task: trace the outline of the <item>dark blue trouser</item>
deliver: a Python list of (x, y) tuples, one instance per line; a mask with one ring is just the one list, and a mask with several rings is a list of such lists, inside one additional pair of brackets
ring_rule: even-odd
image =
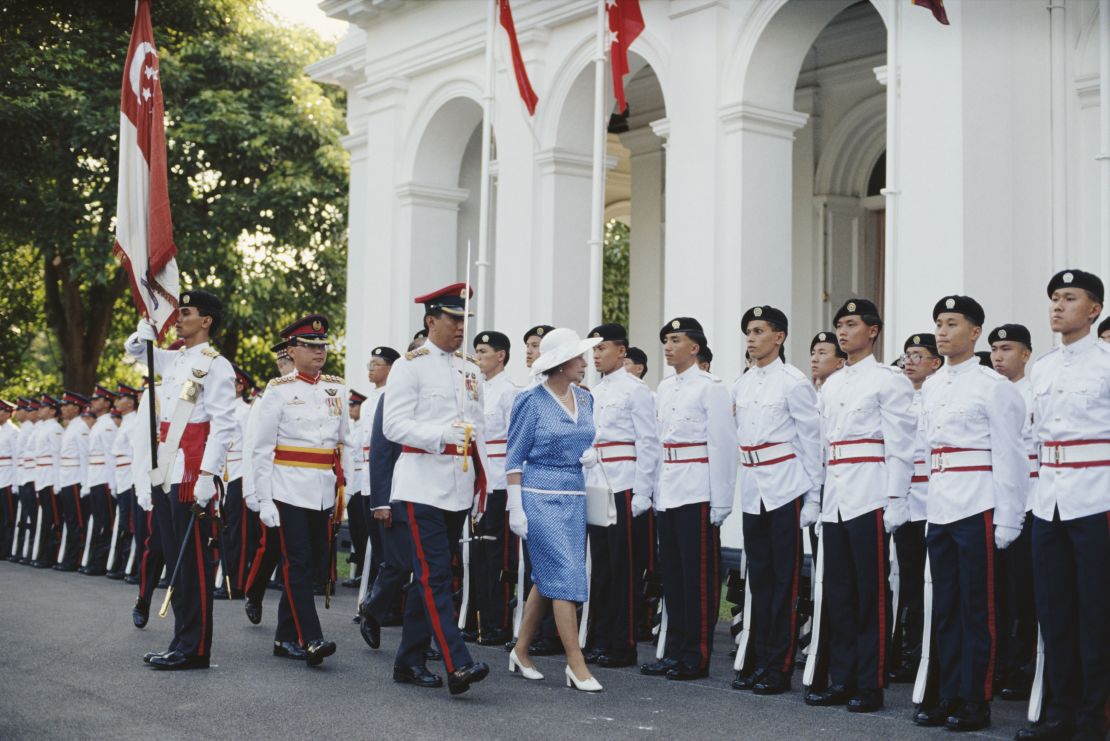
[(246, 508), (243, 501), (242, 490), (243, 478), (237, 478), (226, 483), (223, 507), (223, 531), (222, 535), (223, 565), (226, 570), (224, 586), (229, 579), (234, 592), (242, 592), (242, 583), (245, 579), (245, 564), (247, 552), (245, 548), (245, 534)]
[(11, 486), (0, 488), (0, 558), (7, 558), (10, 553), (15, 531), (16, 497)]
[(823, 601), (829, 637), (829, 672), (832, 685), (843, 685), (851, 689), (878, 689), (886, 686), (886, 662), (891, 626), (891, 598), (888, 581), (889, 569), (888, 542), (883, 523), (883, 512), (881, 508), (847, 520), (823, 523), (821, 536), (824, 549)]
[(617, 516), (616, 524), (604, 528), (590, 527), (593, 578), (591, 582), (591, 619), (594, 623), (594, 646), (609, 651), (636, 651), (636, 632), (644, 606), (642, 602), (644, 560), (636, 548), (639, 525), (646, 521), (646, 517), (633, 518), (631, 508), (632, 490), (625, 490), (614, 494)]
[(909, 521), (896, 530), (892, 537), (896, 549), (899, 575), (899, 612), (903, 615), (901, 647), (894, 647), (901, 650), (901, 662), (915, 665), (919, 662), (923, 641), (924, 611), (924, 574), (926, 555), (926, 544), (925, 539), (926, 521)]
[(158, 491), (154, 494), (156, 514), (168, 570), (173, 574), (177, 556), (183, 543), (182, 562), (172, 586), (174, 590), (171, 599), (175, 619), (174, 636), (169, 648), (189, 655), (210, 656), (213, 624), (213, 608), (212, 585), (214, 578), (214, 566), (209, 538), (210, 527), (207, 518), (199, 518), (189, 527), (192, 504), (179, 501), (178, 487), (175, 483), (168, 495)]
[(995, 595), (993, 509), (947, 524), (929, 523), (926, 535), (932, 581), (933, 606), (932, 615), (938, 671), (938, 695), (943, 700), (959, 699), (967, 702), (989, 702), (992, 697), (992, 685), (997, 655), (997, 635), (998, 615)]
[[(407, 595), (405, 615), (402, 637), (395, 664), (399, 666), (411, 666), (423, 664), (423, 649), (424, 637), (429, 629), (442, 654), (446, 669), (449, 673), (473, 661), (458, 629), (452, 593), (452, 553), (458, 545), (467, 514), (466, 510), (455, 512), (417, 503), (404, 502), (412, 544), (412, 559), (414, 587)], [(416, 612), (423, 606), (426, 625), (422, 626), (416, 619)]]
[(718, 619), (720, 583), (719, 574), (719, 530), (711, 525), (709, 519), (709, 505), (706, 501), (668, 509), (658, 516), (663, 585), (668, 616), (665, 656), (679, 661), (696, 670), (707, 670), (712, 651), (714, 627)]
[(1029, 669), (1036, 658), (1037, 636), (1034, 595), (1032, 552), (1033, 515), (1027, 511), (1019, 537), (1006, 549), (997, 553), (996, 583), (1000, 586), (998, 594), (999, 616), (999, 676), (1017, 675)]
[(53, 487), (46, 487), (39, 490), (37, 494), (40, 507), (40, 517), (39, 521), (41, 536), (37, 559), (41, 563), (53, 565), (56, 561), (60, 540), (62, 521), (57, 499), (54, 493)]
[(328, 557), (332, 509), (316, 510), (299, 507), (275, 500), (280, 517), (280, 525), (277, 529), (283, 562), (280, 574), (284, 589), (279, 604), (275, 641), (295, 642), (303, 646), (314, 640), (322, 639), (323, 635), (315, 605), (314, 589), (321, 562)]
[(113, 504), (111, 495), (107, 484), (100, 484), (92, 487), (87, 497), (89, 501), (88, 505), (92, 516), (93, 535), (90, 544), (87, 567), (89, 571), (102, 572), (106, 569), (110, 543), (110, 537), (113, 520)]
[(17, 531), (17, 545), (16, 556), (20, 559), (24, 559), (24, 553), (29, 560), (33, 546), (34, 531), (38, 504), (34, 482), (27, 482), (20, 486), (19, 497), (21, 508)]
[(61, 564), (66, 570), (75, 570), (79, 565), (85, 543), (84, 534), (88, 516), (87, 501), (80, 494), (81, 484), (73, 484), (63, 488), (59, 493), (60, 505), (64, 519), (66, 533), (63, 556)]
[(271, 578), (281, 558), (280, 536), (277, 528), (269, 528), (263, 525), (257, 515), (252, 513), (253, 518), (258, 519), (259, 529), (258, 545), (252, 560), (244, 594), (248, 600), (261, 605)]
[(1092, 738), (1102, 738), (1105, 731), (1106, 713), (1110, 707), (1110, 515), (1109, 511), (1070, 520), (1061, 520), (1057, 511), (1051, 521), (1034, 518), (1032, 534), (1033, 564), (1038, 616), (1045, 646), (1045, 672), (1047, 696), (1046, 720), (1075, 723), (1079, 731)]
[(159, 508), (167, 506), (164, 495), (155, 494), (152, 498), (153, 507), (150, 512), (143, 511), (136, 501), (135, 508), (136, 538), (137, 555), (132, 574), (139, 576), (139, 596), (149, 603), (152, 599), (154, 591), (160, 581), (163, 568), (167, 566), (167, 558), (171, 560), (176, 557), (176, 553), (167, 556), (164, 552), (161, 534), (156, 513)]
[(413, 548), (405, 506), (395, 504), (392, 508), (393, 516), (391, 526), (387, 528), (376, 521), (372, 522), (372, 529), (379, 530), (379, 540), (382, 544), (381, 558), (383, 565), (366, 598), (363, 609), (379, 623), (383, 622), (397, 604), (403, 591), (407, 591), (404, 634), (411, 645), (403, 656), (399, 653), (396, 663), (400, 666), (424, 665), (424, 651), (431, 646), (431, 635), (424, 613), (423, 602), (415, 591), (421, 587), (415, 583), (410, 584), (412, 573)]
[(469, 558), (472, 577), (472, 590), (471, 609), (477, 609), (481, 621), (480, 632), (485, 635), (494, 631), (511, 629), (512, 615), (509, 606), (513, 585), (502, 580), (502, 572), (509, 570), (509, 564), (515, 560), (517, 546), (516, 539), (509, 529), (506, 506), (507, 494), (505, 490), (494, 490), (487, 496), (485, 512), (474, 526)]
[[(355, 566), (350, 573), (357, 577), (361, 576), (365, 555), (366, 543), (368, 536), (368, 527), (369, 515), (368, 498), (360, 493), (356, 493), (347, 500), (347, 520), (351, 543), (351, 550), (347, 561)], [(371, 580), (374, 576), (373, 570), (370, 575)]]
[(793, 672), (798, 628), (796, 606), (799, 590), (802, 553), (802, 532), (800, 526), (800, 511), (802, 499), (798, 498), (770, 511), (761, 506), (760, 514), (743, 514), (744, 545), (752, 596), (752, 619), (755, 666), (758, 670), (773, 671), (788, 675)]
[(114, 500), (115, 510), (115, 527), (117, 534), (114, 562), (108, 564), (109, 571), (122, 573), (127, 563), (130, 553), (134, 528), (132, 513), (134, 506), (134, 491), (133, 487), (118, 493)]

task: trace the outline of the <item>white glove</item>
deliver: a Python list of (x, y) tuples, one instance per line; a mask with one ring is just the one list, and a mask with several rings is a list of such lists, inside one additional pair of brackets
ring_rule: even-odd
[(465, 427), (453, 424), (444, 429), (441, 438), (441, 442), (443, 446), (454, 445), (459, 448), (463, 447), (466, 441), (466, 436)]
[(731, 507), (710, 507), (710, 521), (713, 526), (720, 527), (730, 514), (731, 512)]
[(816, 501), (809, 501), (803, 504), (800, 513), (800, 527), (804, 529), (815, 524), (819, 520), (820, 514), (820, 504)]
[(909, 503), (907, 498), (902, 497), (890, 499), (884, 513), (883, 519), (886, 532), (891, 533), (909, 521)]
[(589, 469), (595, 467), (599, 461), (597, 450), (593, 447), (588, 447), (582, 455), (579, 460), (580, 465), (585, 469)]
[(652, 499), (645, 495), (634, 493), (631, 502), (631, 509), (633, 518), (639, 517), (649, 511), (652, 505)]
[(215, 477), (210, 475), (206, 475), (202, 473), (199, 477), (194, 488), (194, 498), (197, 505), (203, 509), (209, 504), (216, 495)]
[(275, 528), (280, 526), (280, 518), (279, 513), (273, 500), (267, 500), (259, 501), (259, 513), (260, 519), (264, 526), (271, 528)]
[(252, 512), (259, 513), (260, 509), (260, 503), (256, 495), (252, 493), (244, 498), (244, 502), (247, 508)]
[(1017, 538), (1021, 534), (1021, 529), (1003, 525), (996, 525), (994, 532), (995, 545), (999, 550), (1003, 550), (1009, 547)]
[(137, 502), (142, 510), (145, 512), (152, 512), (152, 495), (150, 490), (136, 492), (136, 496)]
[(527, 538), (528, 522), (522, 504), (522, 499), (521, 486), (518, 484), (509, 484), (507, 487), (507, 508), (509, 512), (509, 522), (511, 531), (519, 537), (525, 539)]
[(157, 335), (153, 324), (145, 318), (140, 318), (136, 331), (137, 336), (140, 341), (148, 341), (155, 342), (157, 338)]

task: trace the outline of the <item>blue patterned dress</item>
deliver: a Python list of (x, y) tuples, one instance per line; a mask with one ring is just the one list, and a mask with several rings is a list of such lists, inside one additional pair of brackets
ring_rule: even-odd
[(527, 545), (532, 564), (532, 578), (542, 596), (554, 599), (584, 602), (588, 596), (585, 560), (586, 526), (585, 482), (579, 458), (593, 444), (594, 432), (592, 395), (586, 390), (572, 386), (577, 406), (577, 419), (559, 402), (544, 384), (539, 384), (518, 395), (513, 405), (508, 435), (506, 473), (522, 472), (522, 501), (528, 524)]

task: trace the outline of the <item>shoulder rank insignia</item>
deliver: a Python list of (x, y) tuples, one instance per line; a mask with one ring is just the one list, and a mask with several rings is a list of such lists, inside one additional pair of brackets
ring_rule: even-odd
[(321, 381), (339, 384), (341, 385), (344, 383), (344, 379), (338, 375), (322, 374), (320, 378)]
[(294, 373), (286, 376), (281, 376), (271, 379), (266, 386), (270, 387), (292, 382), (297, 379)]
[(219, 357), (220, 353), (211, 347), (207, 347), (202, 349), (201, 353), (207, 357), (214, 358)]
[(455, 351), (454, 355), (472, 363), (477, 364), (477, 361), (475, 357), (465, 354), (461, 351)]
[(426, 348), (421, 347), (413, 351), (405, 352), (405, 358), (410, 361), (416, 358), (427, 355), (431, 352)]

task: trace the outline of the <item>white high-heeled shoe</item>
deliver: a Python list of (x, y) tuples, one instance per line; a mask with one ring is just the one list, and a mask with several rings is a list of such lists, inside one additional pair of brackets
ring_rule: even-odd
[(520, 673), (526, 680), (544, 680), (544, 675), (537, 670), (534, 666), (531, 667), (523, 665), (515, 653), (515, 646), (509, 657), (509, 669), (510, 673)]
[(592, 676), (586, 680), (579, 680), (569, 666), (568, 664), (565, 668), (566, 684), (567, 687), (573, 687), (578, 690), (586, 692), (598, 692), (603, 690), (602, 685)]

